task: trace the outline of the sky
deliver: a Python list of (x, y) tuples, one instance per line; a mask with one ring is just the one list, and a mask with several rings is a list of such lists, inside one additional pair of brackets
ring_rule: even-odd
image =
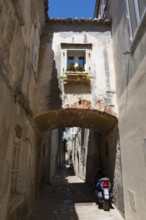
[(89, 18), (89, 17), (93, 18), (95, 4), (96, 0), (49, 0), (49, 10), (48, 14), (51, 19), (51, 17), (56, 18), (56, 17), (65, 18), (76, 18), (74, 17), (82, 18), (80, 17)]

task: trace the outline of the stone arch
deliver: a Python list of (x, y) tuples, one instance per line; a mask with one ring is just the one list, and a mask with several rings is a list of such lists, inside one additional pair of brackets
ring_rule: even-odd
[(96, 110), (91, 109), (73, 108), (65, 108), (67, 109), (62, 109), (58, 110), (41, 112), (34, 117), (34, 120), (40, 130), (43, 132), (47, 131), (49, 129), (59, 128), (70, 127), (77, 127), (90, 128), (104, 134), (104, 133), (108, 132), (109, 129), (112, 128), (117, 121), (117, 118), (114, 116), (105, 112), (103, 112)]

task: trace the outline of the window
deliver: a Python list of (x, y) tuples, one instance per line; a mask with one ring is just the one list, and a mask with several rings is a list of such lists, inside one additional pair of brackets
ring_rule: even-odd
[(132, 41), (135, 36), (137, 31), (144, 17), (144, 15), (146, 12), (146, 0), (127, 0), (127, 6), (129, 14), (130, 31), (131, 37), (131, 39)]
[(68, 50), (67, 53), (67, 68), (71, 63), (75, 63), (75, 66), (81, 65), (84, 69), (85, 67), (85, 50)]
[(65, 71), (80, 71), (85, 72), (89, 74), (91, 74), (91, 69), (90, 64), (91, 66), (92, 52), (92, 44), (88, 43), (87, 44), (77, 43), (61, 43), (61, 71), (60, 75), (63, 76), (68, 72)]
[(67, 66), (74, 62), (74, 57), (73, 56), (69, 56), (67, 62)]
[(21, 142), (21, 136), (22, 130), (20, 126), (18, 125), (17, 124), (15, 131), (15, 139), (13, 153), (12, 163), (11, 176), (11, 193), (10, 191), (11, 196), (14, 196), (17, 192), (17, 183), (19, 168), (19, 160), (20, 156)]
[(85, 62), (85, 58), (83, 57), (79, 57), (79, 65), (82, 65), (84, 67)]

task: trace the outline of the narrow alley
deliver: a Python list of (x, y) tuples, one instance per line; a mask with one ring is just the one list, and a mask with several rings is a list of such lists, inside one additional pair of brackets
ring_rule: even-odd
[(75, 176), (73, 171), (67, 164), (58, 169), (56, 174), (53, 179), (51, 184), (44, 188), (44, 190), (37, 202), (31, 217), (30, 220), (64, 220), (62, 219), (71, 220), (98, 220), (121, 220), (123, 219), (119, 213), (114, 206), (113, 206), (109, 212), (106, 212), (101, 209), (99, 209), (95, 202), (95, 199), (92, 187), (87, 184), (82, 180), (76, 176)]

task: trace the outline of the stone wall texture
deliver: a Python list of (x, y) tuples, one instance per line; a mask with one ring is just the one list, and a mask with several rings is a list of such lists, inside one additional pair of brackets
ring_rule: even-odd
[[(35, 98), (37, 83), (40, 37), (45, 21), (44, 1), (39, 0), (35, 1), (20, 1), (22, 0), (14, 1), (2, 0), (0, 3), (0, 34), (1, 36), (0, 45), (1, 50), (0, 57), (0, 122), (1, 126), (0, 131), (0, 168), (1, 172), (0, 185), (0, 219), (5, 220), (22, 219), (26, 220), (30, 214), (35, 198), (38, 197), (41, 190), (47, 165), (46, 161), (49, 156), (47, 133), (41, 134), (33, 122), (33, 115), (36, 111), (37, 106)], [(12, 182), (12, 170), (17, 166), (18, 169), (17, 174), (16, 194), (12, 196), (11, 190)], [(15, 151), (18, 139), (20, 148), (19, 155), (16, 155)], [(18, 164), (14, 163), (16, 157), (19, 158)]]

